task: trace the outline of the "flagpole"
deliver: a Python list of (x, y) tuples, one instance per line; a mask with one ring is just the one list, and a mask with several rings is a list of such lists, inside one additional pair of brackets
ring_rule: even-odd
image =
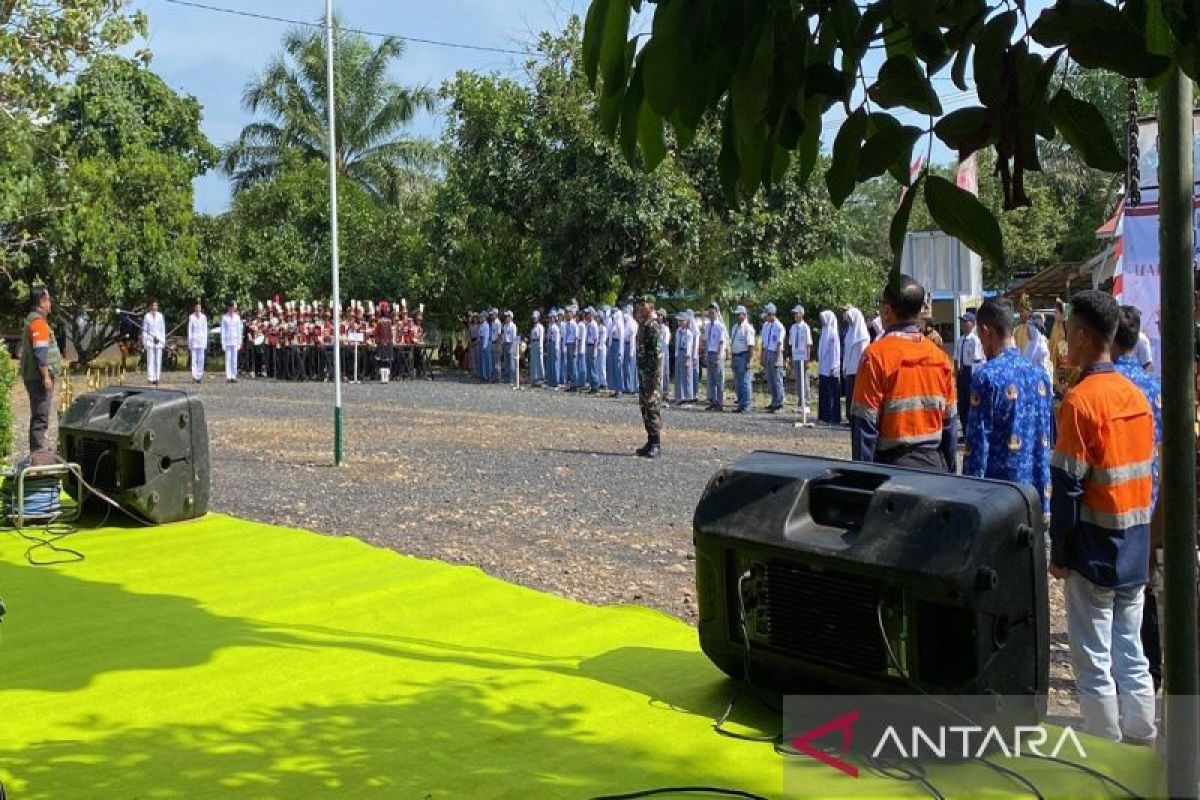
[(334, 413), (334, 466), (341, 466), (345, 463), (343, 447), (342, 386), (342, 372), (340, 338), (340, 324), (341, 310), (339, 276), (338, 223), (336, 114), (335, 108), (333, 0), (326, 0), (326, 65), (328, 120), (328, 145), (330, 213), (332, 290), (333, 320), (335, 404)]

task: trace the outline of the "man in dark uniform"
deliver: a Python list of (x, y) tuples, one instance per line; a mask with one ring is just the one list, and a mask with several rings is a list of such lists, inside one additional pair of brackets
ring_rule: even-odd
[(43, 287), (36, 287), (31, 291), (30, 310), (24, 322), (23, 339), (20, 357), (20, 370), (30, 403), (29, 445), (31, 453), (47, 449), (46, 437), (53, 400), (54, 385), (61, 363), (61, 356), (48, 320), (51, 309), (51, 299), (48, 290)]
[(647, 443), (636, 452), (639, 457), (654, 458), (660, 456), (660, 437), (662, 428), (661, 407), (662, 364), (660, 348), (660, 323), (654, 309), (654, 297), (647, 295), (642, 297), (635, 310), (635, 318), (639, 324), (636, 341), (636, 363), (639, 380), (639, 405), (647, 436)]

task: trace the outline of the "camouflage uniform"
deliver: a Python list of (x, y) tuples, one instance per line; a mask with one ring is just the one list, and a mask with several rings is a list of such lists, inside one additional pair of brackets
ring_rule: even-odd
[(660, 348), (660, 321), (652, 318), (639, 326), (637, 333), (636, 348), (636, 363), (639, 379), (639, 405), (647, 434), (651, 440), (657, 441), (662, 429), (661, 405), (662, 401), (662, 364)]

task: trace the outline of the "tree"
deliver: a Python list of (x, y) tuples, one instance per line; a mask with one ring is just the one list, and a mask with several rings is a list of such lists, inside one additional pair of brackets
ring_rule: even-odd
[[(794, 157), (805, 179), (813, 171), (821, 145), (822, 118), (836, 104), (848, 113), (833, 142), (831, 165), (825, 177), (834, 204), (840, 207), (857, 184), (886, 173), (905, 185), (914, 144), (934, 135), (962, 157), (989, 148), (995, 159), (1004, 211), (1031, 205), (1025, 174), (1042, 170), (1040, 142), (1062, 136), (1089, 166), (1112, 173), (1124, 169), (1124, 159), (1095, 103), (1078, 97), (1060, 81), (1067, 56), (1085, 69), (1101, 68), (1159, 85), (1174, 62), (1192, 77), (1200, 77), (1200, 8), (1195, 3), (1127, 2), (1119, 8), (1098, 0), (1059, 0), (1030, 22), (1025, 4), (1008, 0), (990, 7), (981, 0), (782, 2), (725, 3), (720, 0), (666, 0), (656, 3), (650, 37), (628, 40), (631, 9), (641, 9), (641, 0), (591, 0), (585, 29), (584, 66), (597, 91), (605, 133), (619, 137), (628, 153), (640, 150), (651, 170), (666, 156), (667, 125), (682, 145), (691, 141), (707, 112), (722, 113), (721, 175), (728, 195), (749, 194), (776, 181)], [(896, 250), (918, 195), (938, 225), (995, 264), (1005, 264), (1002, 229), (983, 203), (939, 176), (923, 173), (895, 215), (891, 245)], [(945, 113), (931, 79), (945, 70), (961, 91), (972, 75), (981, 104)], [(862, 64), (870, 49), (884, 50), (885, 59), (875, 78), (868, 80)], [(930, 120), (928, 127), (901, 124), (892, 109), (908, 110)]]
[(870, 309), (886, 276), (881, 265), (860, 256), (823, 256), (804, 264), (779, 271), (753, 294), (756, 302), (772, 302), (784, 312), (798, 303), (805, 306), (810, 319), (815, 319), (820, 311), (830, 309), (837, 311), (844, 305), (852, 305), (862, 309)]
[(199, 246), (192, 228), (192, 180), (215, 163), (218, 153), (200, 131), (200, 106), (194, 98), (177, 96), (158, 76), (138, 64), (113, 56), (104, 56), (82, 73), (75, 84), (64, 87), (54, 118), (34, 133), (34, 176), (30, 179), (45, 190), (48, 213), (24, 218), (15, 228), (17, 237), (31, 243), (20, 274), (27, 284), (39, 279), (53, 288), (56, 312), (84, 363), (112, 343), (116, 331), (108, 324), (112, 308), (162, 294), (163, 301), (181, 303), (194, 290)]
[(560, 35), (542, 34), (537, 45), (541, 58), (528, 64), (527, 86), (506, 78), (461, 73), (442, 90), (448, 102), (446, 175), (430, 234), (435, 260), (448, 272), (449, 287), (463, 306), (502, 302), (522, 308), (580, 294), (610, 301), (638, 292), (678, 286), (696, 275), (702, 217), (699, 193), (678, 165), (670, 164), (649, 175), (631, 167), (600, 133), (596, 107), (580, 64), (578, 20), (572, 20)]
[[(229, 211), (218, 217), (203, 217), (199, 227), (204, 244), (199, 279), (202, 299), (221, 306), (233, 299), (245, 306), (281, 294), (292, 300), (327, 300), (331, 293), (328, 189), (326, 165), (296, 155), (272, 180), (258, 183), (237, 194)], [(440, 289), (438, 277), (430, 272), (421, 233), (429, 197), (414, 198), (405, 209), (380, 205), (363, 187), (349, 182), (339, 196), (342, 295), (346, 298), (427, 297)]]
[[(364, 36), (343, 31), (335, 19), (335, 78), (337, 133), (336, 163), (339, 174), (363, 188), (375, 201), (395, 203), (430, 184), (428, 170), (437, 160), (431, 142), (401, 134), (420, 110), (433, 111), (436, 96), (424, 87), (404, 87), (388, 78), (388, 70), (404, 56), (404, 42), (389, 36), (373, 49)], [(246, 125), (236, 142), (226, 149), (223, 166), (232, 175), (235, 193), (279, 175), (294, 156), (328, 163), (326, 40), (324, 31), (296, 29), (284, 36), (283, 51), (246, 88), (242, 103), (251, 113), (265, 112), (267, 119)]]
[[(56, 83), (78, 66), (81, 61), (114, 51), (146, 33), (147, 18), (144, 12), (127, 13), (125, 9), (132, 3), (128, 0), (6, 0), (0, 3), (0, 115), (11, 117), (20, 111), (31, 110), (36, 113), (44, 113), (52, 107)], [(149, 53), (143, 49), (136, 56), (140, 62), (149, 63)]]

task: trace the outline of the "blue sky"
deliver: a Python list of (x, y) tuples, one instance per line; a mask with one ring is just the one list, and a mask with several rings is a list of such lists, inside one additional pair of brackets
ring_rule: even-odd
[[(150, 16), (149, 47), (154, 55), (152, 66), (175, 90), (195, 96), (204, 106), (203, 130), (218, 147), (232, 141), (251, 118), (241, 107), (242, 89), (279, 49), (279, 42), (289, 25), (169, 4), (163, 0), (140, 0), (135, 4)], [(541, 30), (560, 28), (572, 12), (584, 13), (586, 0), (441, 0), (437, 3), (372, 0), (335, 0), (335, 9), (348, 27), (502, 48), (521, 49)], [(460, 69), (513, 72), (520, 69), (521, 57), (412, 43), (394, 71), (394, 78), (401, 83), (436, 88)], [(275, 16), (316, 21), (324, 16), (324, 0), (198, 0), (204, 4)], [(206, 212), (220, 212), (228, 206), (229, 188), (226, 177), (216, 171), (196, 181), (196, 208)], [(415, 134), (437, 136), (441, 128), (437, 116), (423, 115), (412, 128)]]
[[(278, 50), (287, 24), (177, 5), (161, 0), (137, 0), (135, 5), (148, 13), (150, 21), (149, 46), (154, 55), (152, 66), (175, 90), (197, 97), (204, 107), (203, 128), (218, 147), (230, 143), (252, 118), (241, 106), (242, 89)], [(441, 0), (437, 3), (372, 0), (335, 0), (335, 8), (346, 26), (406, 36), (510, 49), (524, 49), (541, 30), (558, 30), (572, 13), (584, 14), (588, 0)], [(521, 56), (448, 48), (413, 42), (393, 71), (394, 80), (409, 85), (426, 85), (435, 89), (461, 69), (518, 73), (523, 60)], [(195, 0), (203, 4), (292, 19), (319, 21), (324, 15), (324, 0)], [(219, 213), (229, 205), (229, 183), (224, 175), (216, 170), (196, 181), (196, 208), (202, 212)], [(973, 97), (962, 94), (946, 79), (940, 77), (935, 85), (947, 109), (973, 104)], [(415, 123), (412, 133), (436, 137), (440, 132), (440, 119), (435, 115), (422, 115)], [(835, 109), (825, 118), (824, 137), (827, 147), (844, 115)], [(934, 161), (950, 157), (943, 148), (935, 147)], [(921, 124), (923, 119), (901, 115), (903, 121)], [(638, 21), (637, 28), (648, 27), (647, 21)], [(879, 66), (866, 63), (868, 73)]]

